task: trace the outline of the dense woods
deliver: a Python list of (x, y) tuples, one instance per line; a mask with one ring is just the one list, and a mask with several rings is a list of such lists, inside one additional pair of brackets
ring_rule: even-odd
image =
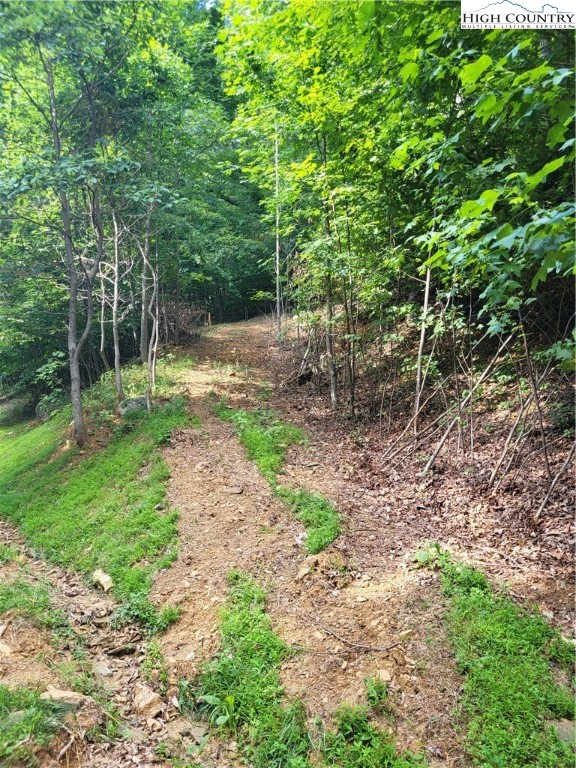
[(137, 357), (149, 367), (149, 399), (159, 347), (183, 340), (206, 322), (245, 317), (275, 307), (280, 344), (291, 312), (300, 337), (294, 380), (324, 386), (333, 408), (351, 416), (377, 418), (383, 430), (392, 429), (392, 413), (404, 412), (407, 436), (431, 429), (439, 448), (454, 430), (460, 448), (474, 446), (474, 400), (496, 369), (501, 380), (517, 381), (516, 423), (541, 432), (543, 460), (549, 474), (546, 427), (567, 428), (573, 355), (573, 81), (574, 47), (571, 31), (460, 30), (457, 8), (451, 3), (326, 2), (235, 0), (207, 7), (195, 2), (125, 3), (56, 2), (23, 4), (9, 1), (1, 5), (0, 103), (2, 263), (0, 359), (4, 384), (26, 387), (48, 403), (71, 391), (77, 442), (87, 440), (81, 405), (81, 387), (114, 367), (119, 401), (123, 398), (120, 363)]

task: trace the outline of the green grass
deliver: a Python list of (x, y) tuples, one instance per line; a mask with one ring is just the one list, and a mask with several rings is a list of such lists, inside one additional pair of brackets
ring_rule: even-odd
[[(107, 445), (91, 454), (83, 455), (74, 447), (59, 452), (70, 416), (69, 407), (62, 408), (47, 422), (38, 426), (26, 425), (0, 431), (0, 515), (20, 528), (30, 545), (50, 561), (90, 576), (99, 567), (113, 578), (113, 594), (126, 604), (131, 617), (156, 630), (175, 618), (172, 611), (159, 618), (147, 598), (155, 570), (169, 566), (176, 556), (178, 512), (157, 510), (164, 501), (168, 469), (157, 449), (168, 442), (172, 431), (187, 422), (186, 403), (182, 397), (154, 408), (150, 414), (144, 411), (128, 414), (114, 429)], [(84, 395), (90, 424), (114, 419), (114, 390), (109, 376), (105, 378)], [(141, 368), (129, 369), (126, 379), (128, 392), (144, 375)], [(170, 382), (165, 373), (162, 386), (168, 391)]]
[(288, 504), (294, 517), (301, 521), (307, 530), (306, 547), (310, 553), (315, 554), (321, 551), (337, 538), (341, 531), (340, 516), (332, 504), (324, 497), (319, 494), (302, 489), (294, 489), (283, 486), (277, 486), (276, 494)]
[(440, 556), (439, 561), (442, 572), (443, 589), (450, 605), (447, 617), (450, 637), (455, 649), (458, 667), (464, 677), (464, 691), (461, 706), (461, 720), (468, 725), (467, 749), (475, 765), (484, 768), (570, 768), (574, 765), (574, 753), (570, 746), (559, 741), (556, 735), (546, 724), (547, 719), (574, 718), (574, 700), (572, 692), (556, 684), (553, 673), (553, 666), (572, 672), (574, 667), (574, 647), (566, 642), (540, 617), (529, 613), (514, 603), (507, 595), (495, 593), (485, 576), (476, 570), (454, 563), (446, 556)]
[(280, 678), (280, 666), (293, 653), (272, 630), (270, 618), (266, 612), (266, 594), (249, 576), (233, 571), (229, 577), (230, 595), (222, 616), (221, 632), (222, 636), (221, 648), (216, 658), (207, 664), (195, 682), (181, 684), (181, 705), (206, 718), (212, 727), (236, 738), (245, 759), (255, 768), (311, 768), (315, 766), (339, 766), (343, 768), (406, 768), (423, 764), (414, 757), (399, 755), (387, 734), (382, 733), (370, 722), (368, 712), (364, 708), (344, 709), (336, 716), (337, 732), (331, 733), (318, 721), (312, 732), (308, 729), (306, 708), (301, 700), (285, 701)]
[(392, 740), (380, 731), (370, 722), (368, 713), (365, 707), (344, 705), (335, 713), (336, 731), (325, 734), (322, 751), (323, 765), (341, 768), (413, 768), (426, 765), (423, 758), (408, 754), (399, 754)]
[(273, 411), (263, 408), (258, 408), (251, 412), (229, 408), (224, 401), (220, 400), (215, 406), (214, 410), (218, 417), (233, 424), (242, 443), (246, 448), (248, 458), (254, 461), (260, 471), (273, 486), (276, 482), (276, 478), (281, 469), (287, 449), (290, 445), (305, 443), (305, 436), (303, 431), (296, 427), (281, 422)]
[(53, 609), (48, 585), (43, 583), (34, 583), (20, 577), (14, 580), (0, 584), (0, 617), (8, 611), (13, 611), (19, 615), (33, 619), (38, 625), (47, 628), (60, 630), (68, 626), (64, 616), (60, 611)]
[(248, 458), (252, 460), (270, 484), (275, 494), (287, 503), (293, 515), (303, 523), (307, 532), (306, 547), (310, 553), (315, 554), (326, 548), (341, 532), (340, 516), (332, 504), (322, 495), (302, 489), (289, 488), (278, 483), (278, 476), (281, 472), (287, 449), (290, 445), (306, 443), (305, 435), (299, 428), (283, 423), (274, 412), (264, 408), (258, 408), (251, 412), (229, 408), (224, 401), (220, 400), (216, 403), (214, 408), (216, 415), (234, 425), (240, 440), (246, 449)]
[(18, 551), (14, 548), (8, 545), (0, 544), (0, 564), (6, 564), (15, 560), (18, 556)]
[(13, 766), (31, 766), (37, 764), (34, 754), (36, 748), (48, 746), (61, 725), (67, 710), (56, 702), (41, 699), (39, 693), (22, 687), (11, 690), (0, 683), (0, 765), (8, 767)]

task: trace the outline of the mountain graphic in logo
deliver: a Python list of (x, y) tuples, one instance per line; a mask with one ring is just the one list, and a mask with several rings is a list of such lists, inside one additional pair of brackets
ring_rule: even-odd
[(509, 0), (500, 0), (497, 2), (493, 2), (474, 10), (479, 13), (488, 12), (498, 12), (502, 13), (525, 12), (533, 14), (552, 14), (567, 13), (567, 11), (562, 11), (557, 7), (547, 4), (538, 4), (530, 3), (527, 5), (512, 2)]

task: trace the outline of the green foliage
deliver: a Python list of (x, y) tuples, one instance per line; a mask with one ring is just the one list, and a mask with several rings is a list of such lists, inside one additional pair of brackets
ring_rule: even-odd
[(325, 766), (337, 766), (341, 768), (411, 768), (424, 765), (423, 759), (407, 754), (399, 754), (389, 736), (378, 730), (369, 720), (366, 708), (344, 705), (335, 713), (336, 733), (327, 733), (322, 751)]
[(114, 612), (113, 623), (117, 626), (122, 626), (131, 623), (139, 623), (149, 635), (162, 633), (179, 619), (181, 615), (181, 608), (174, 606), (166, 606), (159, 612), (147, 597), (148, 591), (132, 592), (123, 604)]
[(157, 687), (161, 695), (165, 696), (168, 690), (169, 682), (169, 672), (167, 664), (160, 645), (156, 640), (150, 640), (146, 646), (144, 659), (141, 664), (142, 674), (147, 681)]
[(19, 615), (32, 619), (40, 625), (44, 627), (55, 629), (63, 627), (66, 623), (64, 618), (60, 612), (53, 609), (51, 603), (50, 593), (47, 585), (34, 583), (21, 577), (9, 582), (0, 583), (0, 616), (8, 611), (14, 611)]
[(378, 678), (367, 678), (364, 682), (366, 697), (369, 706), (374, 709), (380, 710), (385, 706), (388, 695), (388, 688), (386, 684)]
[(226, 406), (225, 402), (221, 400), (215, 406), (216, 415), (234, 425), (236, 429), (240, 440), (246, 448), (248, 457), (255, 462), (258, 468), (271, 485), (275, 485), (276, 477), (281, 469), (287, 449), (290, 445), (305, 443), (304, 433), (300, 429), (282, 422), (274, 412), (264, 408), (259, 408), (251, 412), (233, 409)]
[[(415, 758), (399, 755), (388, 737), (369, 723), (366, 711), (361, 708), (343, 707), (336, 715), (337, 733), (326, 732), (321, 724), (315, 724), (320, 734), (320, 743), (316, 744), (315, 736), (308, 731), (305, 706), (298, 700), (283, 703), (283, 691), (280, 680), (280, 666), (291, 652), (272, 630), (269, 616), (265, 612), (266, 594), (249, 576), (233, 570), (229, 575), (230, 593), (221, 621), (222, 646), (215, 659), (205, 665), (195, 683), (182, 682), (180, 688), (180, 702), (183, 707), (206, 717), (212, 727), (234, 736), (238, 741), (247, 759), (254, 768), (309, 768), (313, 765), (336, 766), (343, 768), (409, 768), (424, 764)], [(383, 691), (376, 685), (379, 702), (383, 701)], [(322, 762), (312, 757), (314, 753)]]
[(99, 567), (113, 578), (115, 596), (129, 602), (126, 610), (153, 629), (161, 629), (175, 618), (170, 612), (155, 618), (155, 611), (146, 601), (154, 569), (167, 566), (176, 556), (177, 516), (176, 511), (160, 512), (155, 508), (164, 501), (167, 466), (156, 451), (157, 446), (167, 441), (172, 430), (186, 422), (185, 401), (176, 399), (148, 413), (144, 411), (131, 420), (131, 430), (114, 437), (106, 447), (86, 457), (79, 456), (75, 449), (58, 451), (63, 425), (68, 418), (66, 412), (59, 412), (49, 423), (4, 435), (0, 443), (0, 490), (4, 501), (2, 515), (18, 525), (30, 543), (52, 561), (89, 575)]
[(574, 648), (563, 640), (541, 617), (529, 614), (504, 594), (495, 594), (485, 576), (477, 571), (446, 559), (442, 567), (442, 582), (450, 607), (447, 619), (459, 669), (464, 676), (464, 694), (461, 706), (461, 717), (468, 726), (467, 748), (475, 765), (496, 768), (505, 765), (511, 768), (546, 768), (572, 765), (574, 757), (571, 747), (559, 741), (556, 735), (546, 724), (546, 719), (574, 718), (574, 702), (572, 693), (555, 683), (552, 664), (558, 664), (571, 674), (574, 664)]
[(302, 705), (297, 703), (284, 707), (281, 702), (283, 693), (279, 673), (280, 664), (290, 655), (290, 651), (271, 629), (270, 619), (265, 611), (266, 594), (250, 577), (234, 571), (229, 576), (230, 594), (227, 605), (223, 612), (221, 625), (222, 645), (217, 657), (206, 665), (195, 686), (182, 688), (182, 696), (187, 705), (208, 718), (211, 725), (232, 734), (239, 739), (254, 768), (303, 767), (309, 765), (306, 759), (310, 744), (305, 726), (305, 714)]
[(278, 496), (288, 504), (294, 517), (301, 521), (306, 528), (307, 534), (305, 545), (310, 553), (315, 554), (323, 550), (341, 534), (340, 516), (332, 504), (324, 497), (319, 494), (302, 489), (294, 489), (283, 486), (277, 486), (275, 490)]
[(19, 766), (36, 766), (35, 749), (49, 745), (60, 727), (67, 711), (61, 704), (50, 700), (42, 700), (39, 693), (23, 687), (18, 687), (11, 690), (0, 683), (0, 763), (7, 768)]
[(0, 564), (8, 563), (14, 560), (19, 555), (16, 549), (8, 545), (0, 544)]

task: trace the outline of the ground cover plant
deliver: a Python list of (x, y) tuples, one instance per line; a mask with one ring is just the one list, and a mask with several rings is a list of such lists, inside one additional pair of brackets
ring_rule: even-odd
[(252, 460), (270, 484), (275, 494), (287, 503), (294, 517), (303, 523), (307, 532), (306, 547), (310, 553), (315, 554), (326, 548), (341, 532), (340, 515), (328, 499), (317, 493), (310, 492), (305, 489), (287, 487), (278, 482), (287, 449), (290, 445), (305, 443), (305, 434), (301, 429), (282, 422), (274, 412), (265, 408), (258, 408), (250, 412), (240, 409), (234, 409), (227, 406), (225, 400), (219, 400), (214, 407), (216, 415), (234, 425), (240, 440), (246, 449), (248, 457)]
[(0, 766), (27, 766), (36, 764), (34, 753), (39, 747), (48, 746), (61, 725), (66, 713), (66, 708), (54, 701), (41, 699), (40, 694), (24, 687), (9, 689), (0, 683)]
[[(106, 445), (86, 455), (64, 445), (65, 426), (69, 419), (69, 408), (63, 408), (44, 424), (5, 431), (0, 442), (0, 493), (3, 499), (3, 517), (18, 525), (30, 545), (51, 561), (90, 576), (96, 568), (112, 576), (114, 596), (124, 603), (117, 620), (138, 620), (151, 631), (163, 630), (179, 613), (169, 608), (159, 615), (147, 599), (155, 569), (169, 566), (176, 555), (177, 511), (163, 509), (168, 469), (156, 448), (169, 441), (171, 432), (187, 422), (186, 401), (178, 397), (155, 406), (150, 413), (142, 410), (126, 414), (120, 422), (115, 414), (114, 394), (111, 379), (107, 377), (87, 393), (86, 400), (92, 423), (100, 425)], [(159, 391), (169, 393), (176, 370), (166, 365), (159, 378)], [(145, 373), (135, 367), (127, 371), (127, 389), (137, 390)]]
[(539, 616), (514, 603), (505, 592), (496, 592), (482, 573), (454, 561), (436, 548), (421, 556), (428, 562), (430, 558), (441, 567), (443, 590), (448, 602), (447, 621), (459, 668), (464, 677), (463, 695), (460, 707), (460, 718), (467, 728), (467, 749), (475, 765), (485, 768), (567, 768), (574, 764), (573, 747), (559, 740), (556, 733), (547, 721), (562, 718), (574, 719), (574, 693), (555, 681), (554, 670), (563, 670), (570, 675), (574, 668), (574, 648)]
[(296, 651), (285, 645), (272, 629), (270, 618), (266, 611), (266, 593), (252, 578), (235, 570), (229, 574), (229, 598), (222, 615), (220, 651), (214, 659), (205, 665), (197, 680), (181, 683), (181, 705), (207, 718), (212, 727), (234, 736), (254, 768), (307, 768), (313, 765), (336, 766), (343, 768), (407, 768), (424, 763), (412, 755), (400, 755), (388, 736), (370, 722), (368, 710), (362, 707), (343, 707), (336, 715), (336, 732), (328, 731), (319, 720), (309, 730), (305, 706), (301, 700), (285, 701), (280, 678), (280, 666), (287, 657)]

